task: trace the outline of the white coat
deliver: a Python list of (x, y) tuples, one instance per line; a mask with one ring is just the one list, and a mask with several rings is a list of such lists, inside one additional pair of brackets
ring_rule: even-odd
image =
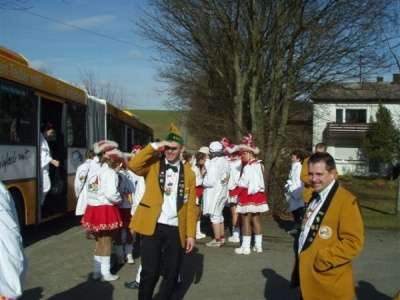
[(203, 195), (203, 215), (219, 215), (221, 212), (218, 211), (224, 206), (227, 201), (228, 197), (228, 185), (230, 170), (230, 165), (228, 161), (225, 156), (220, 157), (216, 157), (212, 158), (208, 163), (206, 160), (206, 169), (207, 171), (203, 179), (203, 186), (204, 190)]
[(302, 198), (302, 195), (304, 187), (304, 183), (300, 180), (300, 176), (302, 168), (301, 162), (296, 162), (291, 164), (292, 166), (288, 178), (287, 182), (285, 185), (285, 192), (286, 200), (289, 206), (288, 209), (289, 212), (293, 211), (301, 207), (304, 207), (304, 202)]
[[(48, 144), (47, 141), (42, 133), (40, 133), (40, 151), (41, 163), (42, 185), (42, 192), (44, 193), (44, 197), (48, 191), (49, 192), (51, 187), (51, 183), (49, 175), (49, 168), (50, 162), (52, 158), (50, 154), (50, 149)], [(44, 198), (43, 196), (42, 203), (43, 205)]]
[(0, 263), (0, 297), (4, 296), (12, 299), (16, 299), (22, 295), (27, 267), (27, 260), (23, 250), (22, 238), (20, 234), (20, 230), (15, 205), (11, 195), (8, 191), (4, 184), (0, 182)]

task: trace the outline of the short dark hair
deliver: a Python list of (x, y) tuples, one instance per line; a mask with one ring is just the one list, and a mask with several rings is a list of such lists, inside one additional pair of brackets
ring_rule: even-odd
[(310, 164), (314, 164), (320, 162), (324, 162), (326, 165), (326, 170), (330, 172), (331, 171), (337, 168), (336, 167), (336, 166), (334, 158), (327, 152), (314, 152), (316, 153), (312, 154), (310, 158), (308, 163)]
[(304, 157), (304, 156), (301, 150), (297, 149), (295, 151), (294, 149), (291, 153), (291, 157), (293, 155), (297, 157), (300, 161), (301, 162), (303, 161)]
[(315, 146), (315, 149), (320, 148), (324, 148), (324, 152), (326, 152), (327, 148), (327, 144), (322, 142), (321, 143), (317, 143)]
[(181, 154), (183, 159), (187, 162), (191, 159), (191, 154), (189, 152), (185, 151), (184, 150)]

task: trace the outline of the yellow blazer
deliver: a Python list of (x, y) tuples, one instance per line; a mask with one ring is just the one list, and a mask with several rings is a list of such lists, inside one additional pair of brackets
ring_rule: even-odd
[(342, 187), (335, 183), (325, 202), (330, 201), (329, 205), (323, 212), (324, 216), (320, 225), (316, 219), (313, 224), (314, 232), (310, 230), (299, 256), (296, 255), (295, 267), (292, 274), (291, 286), (294, 287), (300, 283), (301, 292), (304, 299), (321, 300), (337, 299), (346, 300), (354, 299), (355, 293), (352, 265), (352, 260), (361, 252), (364, 242), (364, 230), (360, 207), (355, 196)]
[[(146, 182), (144, 194), (131, 220), (129, 227), (140, 234), (147, 235), (153, 235), (156, 227), (164, 199), (160, 189), (159, 177), (160, 169), (160, 158), (156, 155), (156, 150), (149, 144), (131, 159), (128, 165), (129, 169), (138, 175), (144, 177)], [(182, 247), (185, 247), (187, 237), (191, 237), (195, 238), (197, 218), (195, 182), (195, 175), (189, 165), (184, 165), (184, 200), (178, 211), (178, 225), (180, 238)]]

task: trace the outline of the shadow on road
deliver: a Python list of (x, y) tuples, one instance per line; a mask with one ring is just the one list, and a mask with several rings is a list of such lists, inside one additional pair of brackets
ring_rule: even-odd
[(263, 275), (267, 280), (265, 286), (264, 295), (264, 299), (268, 299), (272, 300), (279, 299), (300, 299), (299, 288), (293, 289), (290, 288), (290, 282), (282, 276), (276, 273), (274, 270), (268, 268), (261, 271)]
[(294, 222), (290, 220), (283, 219), (278, 215), (273, 215), (273, 217), (276, 223), (278, 224), (279, 228), (283, 229), (286, 232), (294, 227)]
[[(41, 240), (51, 237), (51, 236), (60, 234), (69, 229), (76, 226), (80, 226), (81, 216), (76, 216), (73, 214), (69, 214), (53, 220), (52, 220), (36, 225), (32, 225), (25, 228), (22, 234), (23, 242), (24, 247), (27, 247)], [(84, 230), (81, 231), (84, 232)]]
[(197, 247), (190, 253), (184, 255), (181, 268), (180, 276), (182, 280), (180, 285), (180, 289), (175, 292), (173, 298), (175, 300), (184, 299), (187, 292), (192, 284), (196, 284), (200, 283), (203, 275), (204, 263), (204, 255), (199, 252)]
[(382, 300), (390, 300), (393, 298), (380, 292), (376, 290), (376, 289), (371, 283), (364, 281), (359, 281), (357, 286), (356, 287), (356, 291), (357, 299), (369, 300), (373, 300), (377, 299)]

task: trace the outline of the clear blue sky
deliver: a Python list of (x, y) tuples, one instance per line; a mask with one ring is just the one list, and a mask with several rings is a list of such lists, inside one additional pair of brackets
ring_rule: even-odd
[[(30, 66), (40, 70), (52, 76), (74, 84), (78, 83), (80, 70), (86, 70), (94, 73), (99, 81), (110, 81), (125, 92), (129, 108), (136, 109), (167, 109), (161, 104), (168, 97), (158, 91), (164, 86), (155, 79), (156, 70), (155, 64), (150, 58), (157, 56), (157, 52), (150, 49), (150, 43), (144, 40), (133, 32), (136, 28), (133, 21), (137, 15), (139, 7), (146, 8), (148, 1), (144, 0), (29, 0), (25, 1), (11, 0), (0, 0), (0, 45), (22, 54), (28, 59)], [(14, 10), (10, 7), (19, 5), (29, 8), (25, 10)]]

